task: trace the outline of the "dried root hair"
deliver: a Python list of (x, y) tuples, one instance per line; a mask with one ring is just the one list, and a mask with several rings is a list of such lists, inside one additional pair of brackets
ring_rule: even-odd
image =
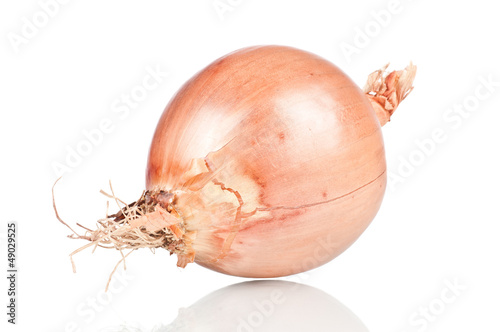
[[(119, 251), (122, 257), (113, 270), (106, 286), (106, 291), (114, 273), (122, 261), (126, 270), (125, 258), (138, 248), (149, 248), (154, 254), (155, 248), (163, 248), (168, 250), (171, 254), (175, 253), (178, 257), (178, 266), (184, 267), (189, 263), (194, 261), (194, 251), (191, 246), (195, 234), (185, 229), (182, 219), (177, 212), (173, 204), (176, 195), (163, 191), (155, 192), (144, 191), (136, 202), (128, 204), (116, 197), (110, 181), (111, 195), (101, 190), (103, 195), (114, 200), (120, 209), (117, 213), (110, 215), (106, 211), (106, 217), (98, 220), (94, 231), (78, 223), (76, 224), (85, 231), (81, 235), (61, 219), (57, 210), (54, 195), (54, 188), (60, 177), (52, 188), (53, 207), (58, 220), (73, 232), (68, 237), (72, 239), (82, 239), (90, 242), (72, 252), (70, 256), (73, 271), (77, 272), (73, 256), (86, 248), (93, 247), (92, 253), (99, 247), (109, 249), (115, 249)], [(125, 250), (130, 250), (127, 254), (123, 254)], [(106, 208), (109, 210), (109, 201)]]

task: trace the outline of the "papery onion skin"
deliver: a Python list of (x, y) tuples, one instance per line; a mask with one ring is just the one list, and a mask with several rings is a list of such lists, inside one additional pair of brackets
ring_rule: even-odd
[(194, 234), (192, 244), (195, 262), (210, 269), (231, 275), (247, 277), (278, 277), (302, 272), (319, 266), (335, 258), (353, 243), (371, 222), (380, 207), (386, 186), (386, 162), (381, 127), (370, 101), (357, 85), (335, 65), (314, 54), (285, 46), (259, 46), (239, 50), (217, 60), (198, 73), (181, 88), (166, 108), (159, 122), (151, 144), (146, 175), (146, 189), (152, 192), (163, 190), (175, 193), (174, 207), (183, 220), (183, 227)]

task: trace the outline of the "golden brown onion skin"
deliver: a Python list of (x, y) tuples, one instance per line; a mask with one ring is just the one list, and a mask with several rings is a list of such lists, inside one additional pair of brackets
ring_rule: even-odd
[(381, 127), (369, 100), (353, 81), (333, 64), (311, 53), (284, 46), (260, 46), (239, 50), (218, 59), (185, 83), (166, 108), (158, 124), (150, 149), (146, 181), (148, 190), (162, 189), (177, 192), (176, 207), (184, 220), (186, 228), (198, 232), (194, 240), (195, 262), (210, 269), (232, 275), (248, 277), (276, 277), (302, 272), (324, 264), (339, 255), (359, 237), (377, 213), (382, 200), (386, 184), (386, 167)]

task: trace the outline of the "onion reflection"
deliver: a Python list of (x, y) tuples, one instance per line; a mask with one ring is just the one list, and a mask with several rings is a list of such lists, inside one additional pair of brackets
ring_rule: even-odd
[(154, 330), (158, 332), (174, 331), (179, 332), (223, 332), (227, 331), (244, 332), (317, 331), (368, 332), (367, 328), (351, 311), (338, 301), (326, 293), (313, 287), (297, 283), (275, 280), (245, 282), (229, 286), (216, 291), (206, 296), (188, 308), (180, 309), (178, 317), (169, 325)]

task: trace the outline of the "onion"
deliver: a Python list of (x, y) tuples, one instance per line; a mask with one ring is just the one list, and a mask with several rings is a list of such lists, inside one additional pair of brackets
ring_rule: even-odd
[(411, 90), (416, 68), (411, 64), (405, 70), (385, 73), (386, 67), (371, 74), (363, 92), (336, 66), (316, 55), (293, 48), (280, 46), (260, 46), (238, 50), (215, 61), (186, 82), (169, 103), (160, 119), (151, 144), (146, 174), (146, 191), (137, 202), (122, 208), (120, 212), (100, 221), (98, 230), (76, 237), (116, 249), (164, 248), (178, 255), (178, 266), (184, 267), (192, 261), (215, 271), (242, 277), (278, 277), (302, 272), (324, 264), (340, 254), (356, 240), (374, 218), (381, 204), (386, 184), (386, 166), (381, 128)]

